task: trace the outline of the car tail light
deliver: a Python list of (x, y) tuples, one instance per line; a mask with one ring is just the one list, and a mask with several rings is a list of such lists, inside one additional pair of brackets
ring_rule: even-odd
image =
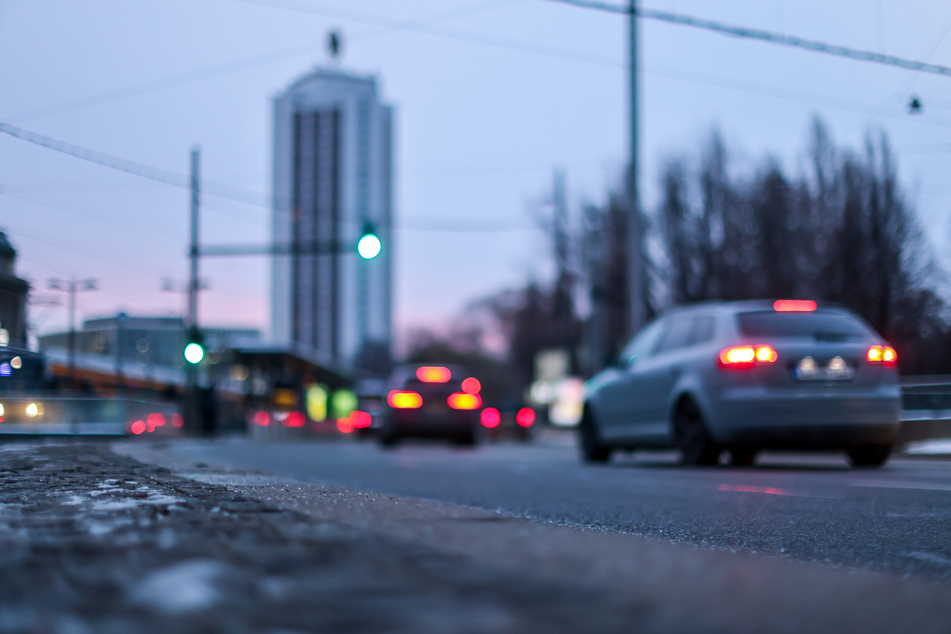
[(147, 430), (150, 432), (154, 431), (156, 428), (164, 426), (166, 424), (166, 420), (164, 415), (160, 413), (150, 413), (146, 418)]
[(348, 434), (354, 431), (355, 425), (353, 424), (352, 417), (345, 417), (337, 419), (336, 424), (337, 428), (341, 433)]
[[(269, 425), (271, 421), (271, 417), (268, 412), (263, 410), (255, 413), (253, 420), (254, 424), (264, 427)], [(173, 417), (173, 425), (174, 423), (174, 415)]]
[(490, 407), (482, 410), (480, 418), (482, 426), (491, 429), (499, 426), (501, 419), (499, 410), (495, 408)]
[(447, 383), (451, 378), (451, 373), (449, 369), (445, 367), (435, 366), (424, 366), (417, 369), (416, 375), (421, 382), (428, 383)]
[(516, 419), (517, 424), (526, 428), (530, 427), (534, 424), (536, 417), (534, 410), (528, 407), (524, 407), (517, 412)]
[(144, 420), (139, 419), (130, 424), (129, 428), (131, 432), (137, 435), (141, 434), (145, 432), (147, 428), (147, 426)]
[[(183, 426), (183, 419), (181, 415), (177, 413), (171, 415), (171, 422), (173, 426), (179, 428)], [(269, 416), (268, 419), (269, 421)]]
[(774, 310), (778, 312), (814, 312), (817, 308), (817, 302), (810, 300), (776, 300), (773, 305)]
[(461, 387), (463, 392), (470, 394), (478, 394), (481, 389), (481, 384), (476, 378), (470, 377), (462, 381)]
[(397, 409), (415, 409), (422, 407), (422, 399), (421, 395), (415, 392), (394, 390), (388, 393), (387, 401), (390, 406)]
[(372, 419), (369, 413), (357, 410), (355, 410), (349, 417), (350, 422), (353, 427), (358, 429), (362, 429), (370, 427)]
[(876, 345), (870, 347), (867, 352), (867, 359), (870, 364), (881, 364), (885, 367), (895, 367), (897, 364), (897, 352), (891, 346), (884, 346)]
[(767, 345), (761, 345), (755, 346), (749, 345), (747, 346), (738, 346), (724, 349), (720, 351), (718, 358), (718, 363), (721, 368), (728, 369), (748, 369), (754, 367), (758, 364), (769, 364), (773, 363), (778, 359), (778, 355), (772, 347)]
[(459, 410), (473, 410), (478, 409), (483, 404), (480, 396), (476, 394), (458, 393), (453, 393), (448, 397), (447, 402), (451, 408)]
[(300, 412), (290, 412), (286, 417), (283, 422), (286, 427), (298, 428), (304, 426), (306, 421), (304, 415)]

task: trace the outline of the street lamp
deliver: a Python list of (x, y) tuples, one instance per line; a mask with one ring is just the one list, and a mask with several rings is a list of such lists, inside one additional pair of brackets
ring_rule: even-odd
[(76, 296), (77, 292), (93, 291), (97, 290), (97, 280), (90, 278), (79, 280), (74, 278), (64, 279), (51, 277), (48, 281), (48, 289), (66, 292), (68, 296), (68, 306), (70, 330), (68, 340), (68, 357), (69, 377), (75, 386), (75, 362), (76, 328), (75, 320), (76, 304)]

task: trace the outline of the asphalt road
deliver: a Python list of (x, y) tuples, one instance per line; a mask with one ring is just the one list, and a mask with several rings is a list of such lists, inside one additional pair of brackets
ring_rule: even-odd
[(404, 445), (384, 451), (371, 442), (257, 443), (233, 440), (208, 443), (171, 444), (168, 449), (196, 461), (206, 460), (293, 477), (305, 481), (492, 510), (550, 522), (636, 534), (705, 547), (766, 554), (806, 561), (888, 571), (951, 582), (951, 461), (894, 458), (881, 470), (853, 470), (841, 456), (764, 454), (755, 468), (687, 468), (679, 466), (673, 453), (643, 453), (618, 457), (608, 466), (580, 465), (574, 447), (566, 443), (516, 444), (485, 444), (472, 451), (434, 444)]

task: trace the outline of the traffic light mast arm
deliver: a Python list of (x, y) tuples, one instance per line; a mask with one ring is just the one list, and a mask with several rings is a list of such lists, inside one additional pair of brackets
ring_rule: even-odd
[[(312, 242), (264, 245), (206, 245), (199, 247), (198, 252), (199, 257), (214, 257), (268, 255), (289, 255), (293, 254), (310, 255), (357, 252), (358, 248), (354, 243), (346, 244), (336, 240), (326, 242)], [(366, 233), (361, 240), (367, 237)]]

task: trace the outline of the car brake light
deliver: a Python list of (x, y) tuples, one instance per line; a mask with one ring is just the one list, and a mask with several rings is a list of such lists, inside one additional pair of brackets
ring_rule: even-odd
[(817, 302), (810, 300), (776, 300), (773, 305), (774, 310), (778, 312), (814, 312), (817, 308)]
[(283, 422), (286, 427), (299, 428), (304, 426), (306, 422), (304, 415), (300, 412), (289, 412)]
[(356, 410), (351, 413), (349, 420), (353, 428), (362, 429), (370, 427), (372, 422), (372, 418), (370, 414), (366, 412)]
[(876, 345), (870, 347), (867, 352), (867, 360), (873, 364), (881, 364), (885, 367), (895, 367), (897, 364), (897, 354), (893, 347)]
[(392, 390), (388, 395), (387, 401), (390, 406), (397, 409), (415, 409), (422, 407), (422, 399), (421, 395), (415, 392), (407, 392), (396, 390)]
[(483, 404), (480, 396), (476, 394), (458, 393), (453, 393), (448, 397), (447, 402), (451, 408), (461, 410), (471, 410), (478, 409)]
[(524, 407), (517, 412), (516, 421), (519, 426), (527, 428), (532, 426), (534, 424), (536, 417), (534, 410), (528, 407)]
[(416, 375), (421, 382), (428, 383), (447, 383), (451, 378), (451, 373), (449, 369), (445, 367), (435, 366), (424, 366), (417, 369)]
[(726, 369), (746, 369), (751, 368), (758, 364), (768, 364), (773, 363), (778, 359), (778, 355), (772, 347), (767, 345), (761, 345), (755, 346), (750, 345), (746, 346), (738, 346), (724, 349), (719, 352), (718, 361), (720, 367)]
[(468, 394), (478, 394), (481, 389), (481, 384), (476, 378), (470, 377), (462, 381), (461, 385), (462, 391)]
[(499, 426), (501, 419), (500, 412), (495, 408), (490, 407), (482, 410), (480, 418), (482, 426), (491, 429)]

